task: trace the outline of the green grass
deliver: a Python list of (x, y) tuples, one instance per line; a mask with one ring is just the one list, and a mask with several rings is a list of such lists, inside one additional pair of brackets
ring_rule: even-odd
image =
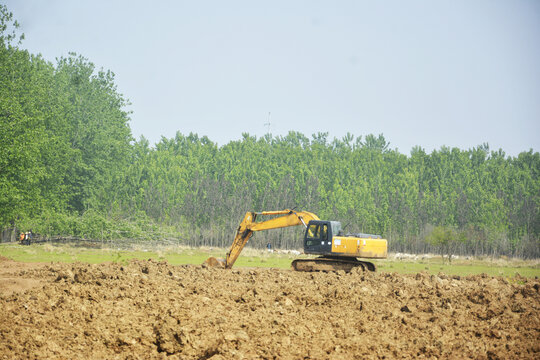
[(144, 260), (148, 259), (165, 260), (172, 264), (194, 264), (201, 263), (209, 256), (208, 252), (197, 250), (186, 250), (178, 252), (149, 251), (143, 250), (130, 250), (96, 249), (76, 247), (67, 245), (33, 244), (29, 246), (23, 246), (16, 244), (2, 244), (0, 247), (0, 255), (10, 258), (16, 261), (27, 262), (64, 262), (68, 263), (75, 262), (97, 263), (112, 262), (126, 262), (131, 259), (137, 259)]
[[(34, 244), (27, 246), (10, 243), (8, 244), (0, 244), (0, 255), (22, 262), (80, 262), (93, 263), (116, 262), (124, 263), (132, 259), (145, 259), (165, 260), (173, 265), (188, 264), (202, 264), (209, 256), (224, 257), (227, 250), (223, 249), (190, 248), (182, 247), (168, 247), (153, 251), (140, 249), (135, 250), (96, 249), (77, 247), (68, 245)], [(426, 272), (432, 274), (444, 273), (450, 275), (457, 275), (464, 276), (484, 273), (493, 276), (512, 277), (518, 274), (525, 277), (540, 277), (540, 261), (502, 260), (479, 259), (471, 260), (456, 260), (451, 264), (443, 264), (441, 258), (434, 258), (426, 260), (375, 260), (379, 272), (411, 273)], [(291, 263), (297, 256), (286, 254), (280, 254), (246, 248), (236, 262), (234, 267), (257, 267), (289, 269)]]
[(375, 262), (379, 271), (384, 272), (409, 273), (416, 273), (424, 271), (430, 274), (437, 274), (440, 272), (450, 275), (454, 275), (465, 276), (484, 273), (491, 276), (512, 277), (518, 274), (525, 277), (540, 277), (540, 268), (538, 265), (530, 266), (524, 264), (510, 266), (498, 264), (488, 261), (479, 262), (474, 260), (469, 263), (442, 264), (441, 259), (434, 259), (428, 262), (402, 261), (393, 261), (389, 260), (385, 261), (380, 260)]
[[(126, 262), (131, 259), (147, 260), (145, 259), (166, 260), (172, 265), (191, 264), (202, 264), (207, 258), (211, 256), (224, 258), (226, 253), (225, 249), (204, 249), (176, 247), (167, 247), (157, 251), (139, 250), (129, 250), (97, 249), (77, 247), (66, 245), (34, 244), (27, 246), (12, 243), (10, 244), (0, 244), (0, 255), (22, 262), (63, 262), (67, 263), (74, 262), (98, 263), (111, 262)], [(289, 268), (291, 262), (294, 257), (282, 254), (271, 254), (247, 248), (235, 263), (235, 267), (264, 267)]]

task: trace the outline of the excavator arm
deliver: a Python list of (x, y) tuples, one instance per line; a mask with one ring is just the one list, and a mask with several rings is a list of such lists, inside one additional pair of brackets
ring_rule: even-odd
[[(282, 228), (292, 226), (303, 225), (306, 227), (310, 220), (319, 220), (318, 216), (312, 213), (304, 211), (297, 211), (286, 209), (287, 210), (274, 211), (252, 212), (247, 212), (239, 226), (236, 232), (234, 240), (224, 262), (225, 268), (232, 268), (236, 260), (247, 243), (255, 231), (259, 231), (273, 229)], [(265, 221), (255, 222), (259, 216), (271, 216), (274, 215), (283, 215)]]

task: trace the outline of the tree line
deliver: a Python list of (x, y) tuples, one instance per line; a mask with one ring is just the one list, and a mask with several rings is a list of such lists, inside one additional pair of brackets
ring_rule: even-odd
[[(128, 100), (117, 91), (112, 72), (98, 69), (87, 59), (74, 53), (53, 63), (19, 48), (16, 24), (5, 6), (0, 6), (0, 229), (18, 229), (46, 235), (70, 235), (98, 239), (135, 238), (145, 239), (171, 237), (187, 245), (228, 246), (245, 211), (273, 210), (291, 208), (315, 212), (321, 219), (339, 220), (349, 232), (379, 233), (389, 240), (390, 250), (404, 252), (426, 252), (444, 249), (449, 253), (539, 257), (540, 154), (531, 149), (513, 157), (483, 144), (468, 150), (444, 147), (428, 153), (419, 145), (406, 155), (392, 148), (383, 135), (347, 136), (330, 139), (328, 133), (320, 132), (309, 136), (291, 131), (285, 136), (268, 135), (258, 138), (247, 133), (239, 140), (220, 146), (206, 137), (178, 132), (173, 138), (164, 138), (153, 146), (144, 137), (133, 139), (129, 125)], [(268, 242), (280, 248), (301, 248), (302, 229), (292, 228), (256, 234), (250, 244), (262, 247)]]

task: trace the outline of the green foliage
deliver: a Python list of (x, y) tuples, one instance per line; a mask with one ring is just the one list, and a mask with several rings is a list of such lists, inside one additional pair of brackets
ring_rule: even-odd
[[(106, 210), (115, 200), (115, 183), (127, 165), (131, 150), (131, 133), (128, 125), (129, 115), (124, 109), (128, 102), (116, 91), (112, 72), (95, 71), (94, 65), (84, 58), (72, 54), (67, 58), (60, 58), (56, 66), (46, 61), (39, 55), (33, 55), (12, 45), (16, 38), (15, 30), (18, 26), (5, 6), (0, 5), (0, 227), (20, 226), (34, 218), (41, 218), (51, 214), (59, 215), (57, 221), (47, 223), (62, 234), (79, 227), (61, 219), (74, 210), (80, 215), (91, 209)], [(96, 229), (89, 228), (83, 231), (96, 235)]]
[(449, 262), (451, 262), (451, 258), (453, 254), (455, 248), (458, 243), (465, 243), (466, 239), (465, 231), (457, 231), (451, 227), (447, 226), (435, 226), (431, 231), (426, 238), (427, 242), (439, 248), (444, 259), (444, 253), (446, 253)]
[[(381, 233), (390, 240), (391, 249), (397, 251), (432, 251), (438, 249), (446, 253), (505, 254), (538, 256), (538, 220), (538, 165), (535, 156), (506, 157), (499, 152), (489, 152), (486, 144), (470, 150), (444, 147), (429, 154), (419, 147), (413, 149), (410, 157), (388, 149), (384, 137), (366, 136), (366, 143), (349, 134), (342, 140), (329, 142), (325, 133), (314, 134), (311, 141), (301, 133), (292, 132), (284, 137), (266, 136), (260, 139), (245, 133), (242, 140), (231, 142), (219, 148), (207, 139), (192, 134), (185, 136), (179, 133), (172, 139), (164, 138), (152, 149), (144, 138), (135, 144), (136, 156), (127, 175), (132, 187), (126, 189), (126, 197), (134, 208), (142, 209), (157, 222), (184, 228), (187, 242), (192, 245), (227, 246), (244, 212), (252, 210), (280, 209), (294, 207), (313, 211), (323, 218), (339, 220), (352, 231)], [(301, 248), (299, 231), (285, 230), (284, 234), (262, 233), (253, 238), (252, 245), (259, 246), (271, 241), (278, 247)], [(519, 178), (527, 179), (517, 198), (509, 191), (511, 182), (520, 183)], [(435, 233), (429, 238), (431, 223), (437, 227)], [(436, 235), (441, 228), (451, 235), (443, 236)], [(524, 217), (530, 221), (527, 226), (523, 221)], [(526, 215), (514, 216), (516, 211)], [(523, 167), (522, 160), (530, 164)]]
[(143, 213), (139, 213), (136, 217), (126, 218), (119, 214), (114, 214), (107, 216), (95, 210), (89, 210), (81, 215), (75, 213), (43, 212), (36, 216), (23, 218), (18, 220), (17, 224), (21, 229), (30, 230), (34, 233), (46, 238), (58, 236), (63, 237), (71, 237), (83, 239), (105, 240), (120, 239), (124, 239), (139, 240), (143, 239), (150, 240), (173, 236), (177, 238), (180, 234), (169, 228), (157, 225)]
[(439, 246), (446, 246), (454, 241), (455, 235), (452, 229), (448, 227), (436, 226), (426, 238), (428, 242), (434, 245)]
[[(134, 142), (129, 126), (128, 101), (116, 90), (113, 72), (98, 69), (86, 58), (72, 53), (52, 64), (15, 46), (17, 25), (5, 6), (0, 6), (0, 229), (18, 227), (48, 236), (63, 235), (97, 239), (173, 237), (189, 245), (228, 246), (245, 211), (294, 208), (312, 211), (322, 218), (341, 221), (348, 231), (377, 233), (387, 237), (392, 251), (421, 252), (440, 250), (446, 254), (502, 254), (530, 257), (540, 257), (540, 154), (531, 150), (510, 158), (501, 150), (491, 152), (487, 143), (468, 150), (446, 147), (427, 153), (420, 147), (413, 148), (409, 156), (393, 150), (382, 134), (359, 136), (348, 134), (341, 139), (330, 139), (326, 131), (309, 136), (293, 131), (284, 136), (258, 138), (247, 133), (242, 134), (242, 139), (219, 146), (206, 137), (178, 132), (172, 139), (164, 138), (152, 147), (144, 137)], [(301, 230), (297, 228), (258, 234), (250, 241), (253, 246), (263, 246), (270, 241), (274, 247), (301, 248)]]
[(17, 21), (13, 19), (13, 15), (8, 9), (6, 5), (0, 4), (0, 46), (5, 47), (10, 47), (13, 45), (13, 41), (16, 40), (19, 45), (24, 38), (24, 34), (16, 35), (20, 25)]

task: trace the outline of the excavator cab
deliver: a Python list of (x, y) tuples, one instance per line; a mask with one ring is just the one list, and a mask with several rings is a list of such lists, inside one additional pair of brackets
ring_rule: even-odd
[(303, 259), (297, 259), (292, 262), (292, 269), (299, 271), (333, 271), (340, 270), (349, 271), (356, 267), (371, 271), (375, 271), (375, 265), (371, 262), (359, 260), (356, 258), (373, 258), (382, 259), (387, 257), (387, 240), (383, 239), (379, 235), (363, 234), (351, 234), (345, 235), (341, 228), (341, 222), (335, 221), (311, 220), (307, 226), (304, 237), (304, 254), (319, 255), (317, 258)]
[(333, 221), (311, 220), (306, 229), (304, 237), (304, 252), (307, 254), (326, 254), (331, 253), (333, 236), (337, 236), (341, 231), (341, 223), (337, 221)]

